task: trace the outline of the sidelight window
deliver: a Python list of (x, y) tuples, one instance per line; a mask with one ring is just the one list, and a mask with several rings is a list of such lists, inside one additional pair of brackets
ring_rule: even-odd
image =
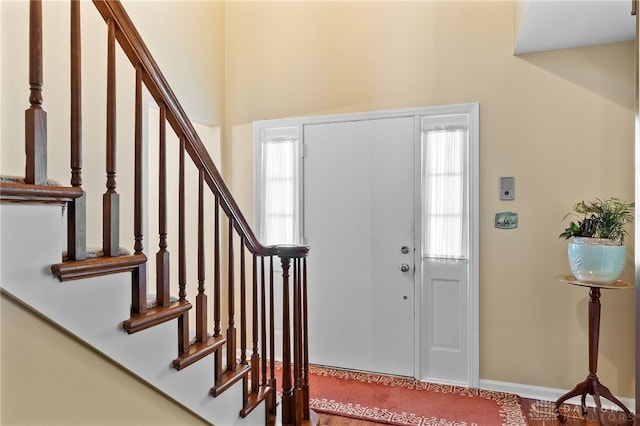
[(301, 243), (300, 228), (300, 144), (298, 134), (298, 127), (285, 127), (281, 128), (261, 128), (256, 152), (260, 166), (256, 168), (259, 174), (256, 181), (258, 199), (258, 232), (261, 243), (265, 245), (286, 244), (297, 244)]
[(422, 131), (421, 147), (422, 153), (422, 178), (423, 192), (422, 203), (423, 257), (441, 259), (464, 260), (468, 258), (469, 223), (468, 219), (469, 209), (467, 178), (468, 174), (469, 114), (455, 114), (436, 116), (422, 117), (421, 123)]

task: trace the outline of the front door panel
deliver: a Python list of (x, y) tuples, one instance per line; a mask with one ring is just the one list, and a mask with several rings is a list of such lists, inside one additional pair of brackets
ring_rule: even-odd
[(304, 163), (304, 225), (306, 241), (313, 249), (309, 259), (309, 284), (310, 362), (323, 365), (410, 376), (414, 375), (414, 122), (413, 117), (394, 118), (308, 125), (304, 127), (305, 158)]

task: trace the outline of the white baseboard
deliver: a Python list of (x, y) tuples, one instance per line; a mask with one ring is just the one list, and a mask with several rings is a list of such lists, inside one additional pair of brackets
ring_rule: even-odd
[[(528, 385), (481, 379), (479, 388), (484, 389), (512, 393), (516, 394), (524, 398), (536, 400), (549, 401), (555, 401), (564, 394), (568, 392), (568, 390)], [(631, 398), (615, 396), (632, 412), (635, 410), (635, 399)], [(619, 410), (619, 408), (602, 397), (603, 408), (607, 410)], [(580, 397), (574, 397), (565, 402), (571, 404), (580, 405)], [(587, 406), (595, 407), (592, 397), (587, 397)]]

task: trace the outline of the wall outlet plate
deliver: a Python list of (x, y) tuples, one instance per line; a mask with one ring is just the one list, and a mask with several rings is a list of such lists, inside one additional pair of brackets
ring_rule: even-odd
[(518, 227), (518, 214), (513, 212), (501, 212), (495, 214), (495, 228), (500, 229), (513, 229)]

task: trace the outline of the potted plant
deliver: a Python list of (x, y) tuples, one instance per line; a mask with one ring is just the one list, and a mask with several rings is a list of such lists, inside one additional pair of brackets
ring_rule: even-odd
[(581, 201), (574, 205), (573, 211), (565, 215), (564, 219), (570, 216), (577, 217), (576, 221), (571, 221), (568, 227), (560, 234), (559, 238), (574, 239), (568, 245), (568, 256), (571, 270), (578, 281), (602, 284), (609, 284), (614, 283), (623, 271), (626, 259), (626, 248), (623, 244), (628, 233), (626, 226), (633, 221), (635, 203), (621, 200), (617, 198), (608, 198), (589, 201)]

